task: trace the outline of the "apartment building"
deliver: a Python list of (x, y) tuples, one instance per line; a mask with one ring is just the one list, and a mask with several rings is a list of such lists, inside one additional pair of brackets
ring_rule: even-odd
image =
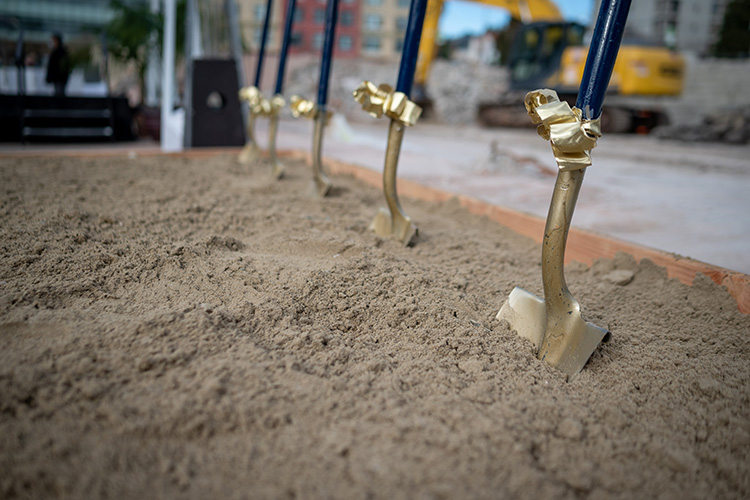
[[(398, 60), (401, 54), (408, 18), (410, 0), (340, 0), (335, 53), (337, 57), (355, 57), (359, 56), (390, 60)], [(292, 53), (311, 52), (318, 52), (323, 45), (324, 33), (326, 0), (297, 0), (294, 27), (290, 49)], [(260, 34), (265, 13), (266, 0), (239, 0), (243, 33), (254, 50), (259, 44)], [(286, 3), (282, 0), (275, 0), (271, 33), (267, 47), (272, 51), (278, 49), (283, 29), (283, 22), (286, 11)]]
[(410, 0), (359, 0), (362, 4), (361, 41), (361, 52), (363, 56), (386, 59), (399, 59), (402, 51), (404, 36), (406, 29), (410, 4)]
[[(253, 52), (259, 48), (261, 40), (263, 26), (266, 14), (267, 0), (237, 0), (240, 19), (240, 24), (241, 30), (246, 47)], [(272, 16), (270, 21), (269, 30), (266, 46), (266, 50), (273, 51), (279, 51), (283, 29), (285, 6), (283, 0), (275, 0), (272, 5)]]
[[(310, 52), (320, 52), (324, 42), (324, 33), (326, 18), (326, 0), (297, 0), (292, 38), (290, 42), (290, 49), (291, 53)], [(356, 0), (341, 0), (339, 6), (334, 53), (336, 57), (354, 57), (359, 55), (360, 41), (360, 3)], [(286, 6), (284, 15), (286, 17)]]
[[(728, 0), (632, 0), (631, 8), (627, 24), (627, 29), (639, 35), (682, 51), (691, 52), (699, 56), (708, 56), (717, 42)], [(596, 0), (592, 19), (596, 18), (601, 0)]]

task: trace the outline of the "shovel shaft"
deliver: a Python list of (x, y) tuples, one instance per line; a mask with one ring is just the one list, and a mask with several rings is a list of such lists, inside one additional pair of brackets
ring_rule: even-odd
[(586, 169), (567, 171), (559, 171), (556, 181), (546, 223), (542, 255), (542, 268), (544, 293), (547, 306), (548, 316), (551, 310), (567, 312), (571, 307), (578, 308), (578, 303), (568, 289), (564, 275), (564, 260), (566, 243), (571, 221), (584, 175)]
[(247, 140), (238, 158), (241, 163), (246, 164), (253, 163), (257, 158), (259, 153), (257, 144), (254, 133), (255, 114), (250, 110), (247, 123)]
[(281, 178), (285, 170), (277, 158), (276, 141), (278, 129), (279, 117), (278, 112), (271, 115), (269, 122), (269, 153), (271, 165), (273, 169), (273, 176), (277, 179)]
[(327, 114), (324, 109), (319, 109), (316, 114), (314, 123), (313, 146), (312, 157), (313, 179), (315, 187), (314, 194), (321, 197), (325, 197), (331, 187), (331, 182), (324, 172), (322, 162), (322, 147), (325, 127), (327, 119)]
[(387, 209), (381, 209), (372, 224), (372, 229), (381, 237), (394, 237), (400, 240), (404, 245), (408, 245), (417, 233), (417, 228), (403, 211), (400, 205), (397, 194), (397, 167), (405, 128), (404, 124), (397, 120), (391, 120), (389, 128), (388, 142), (383, 175), (383, 187), (387, 205)]
[(393, 217), (405, 217), (400, 205), (398, 198), (396, 184), (398, 162), (405, 129), (404, 125), (395, 120), (391, 120), (389, 128), (387, 147), (383, 177), (383, 187), (387, 205)]

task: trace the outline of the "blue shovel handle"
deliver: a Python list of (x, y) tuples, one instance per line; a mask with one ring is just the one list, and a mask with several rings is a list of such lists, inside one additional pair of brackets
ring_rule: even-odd
[(339, 0), (328, 0), (326, 8), (326, 20), (324, 42), (322, 51), (318, 90), (318, 96), (317, 103), (320, 110), (326, 109), (331, 66), (333, 58), (335, 39), (335, 33), (338, 15)]
[(284, 75), (285, 73), (286, 62), (293, 25), (296, 4), (296, 0), (288, 0), (287, 5), (287, 9), (281, 49), (279, 59), (276, 84), (275, 89), (275, 94), (283, 94)]
[(604, 99), (621, 42), (630, 6), (632, 0), (603, 0), (599, 11), (588, 54), (576, 103), (577, 107), (583, 111), (583, 117), (587, 119), (597, 119), (601, 114)]
[(272, 14), (273, 0), (267, 0), (265, 16), (262, 32), (260, 45), (259, 49), (254, 83), (255, 87), (260, 89), (261, 79), (263, 66), (263, 62), (270, 21)]
[(418, 55), (419, 47), (428, 0), (412, 0), (407, 25), (401, 60), (396, 88), (396, 90), (409, 96), (412, 88)]

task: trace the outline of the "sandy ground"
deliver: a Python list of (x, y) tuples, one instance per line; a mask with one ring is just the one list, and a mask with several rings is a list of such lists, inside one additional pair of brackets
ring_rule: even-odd
[[(582, 304), (585, 319), (612, 330), (613, 339), (598, 350), (580, 376), (570, 382), (534, 357), (530, 345), (493, 317), (515, 284), (541, 293), (539, 247), (487, 220), (469, 215), (452, 202), (439, 205), (403, 200), (406, 210), (420, 226), (420, 241), (411, 249), (373, 235), (367, 227), (382, 202), (380, 193), (351, 179), (336, 177), (333, 195), (324, 201), (306, 197), (310, 170), (295, 163), (282, 183), (268, 180), (268, 166), (240, 167), (229, 156), (197, 161), (161, 158), (6, 160), (0, 170), (0, 492), (2, 498), (738, 498), (750, 497), (750, 317), (739, 314), (730, 295), (703, 276), (691, 288), (666, 278), (664, 269), (623, 256), (588, 267), (574, 264), (567, 269), (568, 283)], [(610, 282), (612, 270), (633, 271), (634, 279), (624, 286)]]

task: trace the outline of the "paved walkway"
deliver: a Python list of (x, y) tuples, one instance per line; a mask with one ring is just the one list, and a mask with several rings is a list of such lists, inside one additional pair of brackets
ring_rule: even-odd
[[(642, 136), (604, 136), (593, 153), (593, 166), (588, 169), (573, 221), (574, 226), (591, 230), (650, 247), (686, 256), (709, 263), (750, 274), (750, 146), (665, 142)], [(544, 218), (547, 213), (555, 176), (555, 166), (550, 148), (533, 130), (492, 130), (469, 127), (455, 128), (421, 123), (406, 131), (398, 175), (444, 190), (468, 195)], [(384, 119), (350, 125), (340, 118), (327, 132), (323, 155), (382, 172), (386, 143), (387, 123)], [(312, 126), (308, 120), (284, 120), (280, 126), (279, 149), (311, 148)], [(259, 140), (265, 141), (265, 124), (259, 119)]]

